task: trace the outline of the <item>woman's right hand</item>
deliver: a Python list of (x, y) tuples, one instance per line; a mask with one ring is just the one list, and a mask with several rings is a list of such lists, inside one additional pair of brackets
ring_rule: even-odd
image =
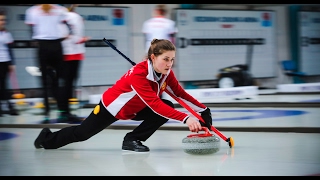
[(186, 123), (188, 126), (190, 131), (193, 132), (197, 132), (197, 133), (202, 130), (202, 127), (199, 121), (193, 117), (190, 116), (186, 121)]

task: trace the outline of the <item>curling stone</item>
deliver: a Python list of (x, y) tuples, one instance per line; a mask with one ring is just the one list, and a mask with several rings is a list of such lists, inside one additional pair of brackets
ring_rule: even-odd
[(220, 149), (220, 138), (219, 138), (212, 134), (210, 132), (207, 127), (202, 127), (202, 131), (203, 130), (206, 132), (202, 134), (193, 134), (189, 135), (182, 140), (182, 147), (184, 151), (185, 152), (189, 154), (198, 155), (203, 155), (215, 153), (219, 151)]
[(33, 105), (30, 111), (30, 113), (37, 115), (41, 115), (44, 114), (44, 110), (42, 110), (46, 107), (45, 106), (42, 102), (36, 102), (34, 106)]
[(45, 108), (45, 106), (42, 102), (38, 102), (32, 107), (35, 108)]
[(79, 107), (79, 102), (77, 98), (70, 98), (69, 100), (69, 104), (70, 108), (74, 110), (75, 109), (79, 109), (80, 105)]
[(21, 111), (26, 110), (28, 109), (29, 105), (26, 101), (22, 100), (19, 100), (15, 102), (15, 106), (17, 110)]

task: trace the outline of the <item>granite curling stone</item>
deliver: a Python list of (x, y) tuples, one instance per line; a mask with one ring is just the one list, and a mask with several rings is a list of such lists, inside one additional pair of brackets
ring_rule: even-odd
[(185, 153), (196, 155), (201, 155), (212, 154), (218, 152), (220, 149), (220, 138), (219, 138), (212, 134), (210, 132), (206, 127), (203, 127), (203, 130), (205, 130), (205, 133), (203, 134), (193, 134), (189, 135), (182, 140), (182, 147)]

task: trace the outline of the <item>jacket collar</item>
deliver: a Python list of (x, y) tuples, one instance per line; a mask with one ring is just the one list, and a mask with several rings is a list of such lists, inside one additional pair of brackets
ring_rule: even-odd
[[(153, 73), (155, 73), (154, 71), (154, 67), (153, 69), (152, 63), (151, 61), (147, 59), (146, 62), (147, 60), (148, 75), (146, 77), (148, 80), (153, 81), (155, 82), (159, 80), (159, 78)], [(162, 73), (160, 80), (163, 76), (164, 77), (162, 81), (163, 82), (167, 77), (171, 71), (172, 70), (170, 70), (167, 75), (163, 75)]]

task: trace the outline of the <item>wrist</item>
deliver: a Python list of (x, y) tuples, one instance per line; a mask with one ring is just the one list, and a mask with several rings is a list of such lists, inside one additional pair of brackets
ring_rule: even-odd
[(201, 112), (199, 113), (203, 114), (201, 113), (206, 113), (210, 112), (210, 110), (207, 106), (204, 111), (203, 109), (203, 111)]

